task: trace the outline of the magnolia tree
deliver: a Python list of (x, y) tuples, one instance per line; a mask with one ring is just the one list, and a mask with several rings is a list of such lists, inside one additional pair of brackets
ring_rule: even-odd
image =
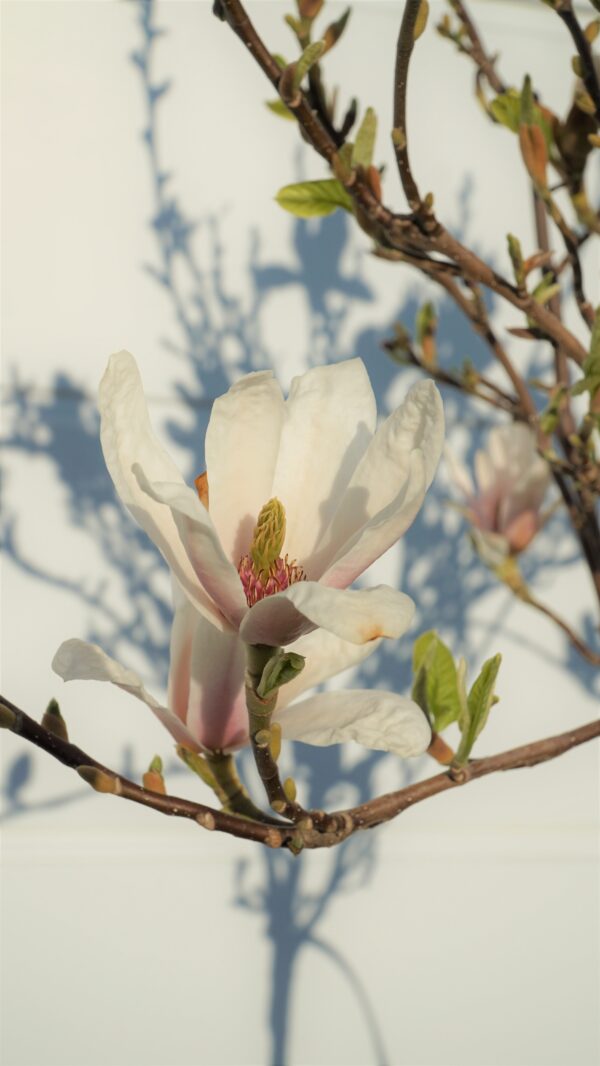
[[(369, 238), (374, 254), (394, 264), (407, 264), (441, 288), (488, 347), (503, 376), (484, 376), (467, 363), (457, 372), (438, 357), (436, 311), (428, 302), (418, 312), (414, 338), (402, 324), (384, 345), (391, 357), (425, 374), (381, 425), (365, 366), (357, 359), (314, 368), (294, 380), (287, 400), (270, 371), (241, 377), (213, 406), (205, 441), (206, 469), (188, 486), (152, 430), (136, 360), (125, 350), (112, 356), (100, 386), (101, 443), (107, 467), (120, 500), (160, 551), (172, 575), (173, 609), (167, 703), (149, 694), (138, 676), (93, 644), (70, 638), (57, 651), (52, 667), (64, 679), (109, 681), (146, 703), (172, 736), (180, 759), (214, 791), (218, 803), (212, 807), (168, 794), (158, 755), (138, 785), (109, 769), (71, 743), (58, 704), (51, 700), (40, 725), (4, 697), (0, 705), (0, 723), (77, 771), (92, 787), (248, 840), (292, 851), (338, 844), (352, 834), (392, 819), (411, 805), (499, 770), (533, 766), (600, 735), (599, 721), (489, 757), (471, 757), (495, 701), (500, 655), (490, 658), (468, 686), (465, 658), (455, 659), (434, 631), (422, 633), (414, 644), (411, 695), (372, 690), (305, 693), (407, 633), (415, 606), (406, 594), (386, 586), (353, 589), (352, 584), (411, 526), (435, 475), (445, 439), (440, 385), (502, 412), (470, 470), (447, 452), (448, 469), (479, 560), (521, 600), (551, 619), (586, 661), (600, 666), (600, 650), (591, 646), (526, 585), (519, 562), (550, 513), (545, 498), (553, 482), (591, 574), (590, 596), (600, 601), (600, 557), (598, 437), (600, 426), (600, 314), (589, 301), (579, 249), (600, 234), (600, 221), (586, 190), (586, 169), (599, 142), (600, 84), (592, 49), (600, 18), (581, 25), (570, 0), (542, 0), (570, 35), (575, 88), (560, 114), (550, 111), (526, 73), (520, 86), (505, 85), (464, 2), (452, 0), (437, 29), (473, 66), (478, 99), (489, 121), (510, 130), (530, 181), (537, 240), (531, 249), (507, 235), (513, 277), (504, 277), (447, 230), (411, 168), (406, 111), (411, 54), (429, 19), (427, 0), (405, 0), (398, 34), (392, 115), (384, 116), (408, 209), (400, 213), (386, 204), (376, 155), (377, 117), (370, 107), (361, 115), (355, 99), (339, 118), (336, 92), (327, 84), (327, 55), (349, 29), (349, 11), (328, 25), (324, 0), (297, 0), (296, 11), (285, 16), (295, 40), (295, 59), (272, 54), (238, 0), (215, 0), (214, 14), (241, 39), (248, 60), (259, 64), (278, 96), (268, 104), (275, 115), (295, 122), (298, 133), (315, 151), (315, 180), (288, 185), (276, 195), (282, 208), (303, 219), (345, 210)], [(305, 808), (292, 779), (281, 780), (278, 763), (282, 739), (324, 746), (349, 741), (404, 758), (428, 753), (444, 771), (355, 808), (331, 812)], [(543, 343), (547, 363), (536, 381), (527, 380), (511, 349), (511, 335)], [(236, 752), (250, 745), (266, 796), (250, 796), (236, 772)], [(502, 336), (489, 320), (486, 291), (513, 307), (517, 324)], [(575, 332), (563, 321), (566, 300), (573, 301), (581, 321)], [(461, 737), (455, 751), (442, 734), (454, 722)]]

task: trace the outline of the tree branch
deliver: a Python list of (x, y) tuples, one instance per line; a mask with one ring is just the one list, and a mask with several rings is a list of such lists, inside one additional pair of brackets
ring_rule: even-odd
[(406, 102), (409, 64), (415, 41), (415, 26), (422, 0), (406, 0), (397, 43), (394, 89), (394, 105), (393, 120), (394, 124), (393, 143), (401, 182), (410, 208), (416, 212), (420, 209), (422, 201), (411, 168), (408, 153), (408, 140), (406, 126)]
[(8, 729), (46, 752), (63, 764), (77, 771), (81, 778), (97, 790), (144, 805), (166, 815), (190, 819), (209, 831), (215, 830), (275, 848), (285, 847), (295, 853), (305, 848), (331, 847), (340, 843), (358, 830), (369, 829), (394, 818), (408, 808), (431, 797), (495, 772), (533, 766), (551, 760), (600, 735), (600, 719), (568, 732), (503, 752), (497, 755), (471, 761), (465, 767), (437, 775), (419, 783), (379, 797), (357, 807), (335, 812), (327, 816), (337, 829), (303, 828), (297, 825), (271, 825), (234, 815), (181, 798), (151, 791), (140, 786), (109, 769), (76, 746), (49, 731), (4, 697), (0, 697), (0, 727)]

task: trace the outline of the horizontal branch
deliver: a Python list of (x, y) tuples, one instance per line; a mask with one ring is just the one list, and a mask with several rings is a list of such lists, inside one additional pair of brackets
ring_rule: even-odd
[(473, 760), (459, 770), (451, 770), (394, 792), (379, 797), (351, 809), (334, 812), (329, 816), (328, 825), (337, 824), (336, 830), (302, 827), (287, 824), (271, 825), (238, 816), (178, 797), (163, 794), (146, 789), (110, 770), (76, 746), (49, 731), (4, 697), (0, 697), (0, 725), (45, 751), (63, 764), (77, 771), (80, 777), (97, 790), (144, 805), (166, 815), (190, 819), (205, 829), (218, 831), (276, 848), (286, 847), (296, 854), (304, 848), (317, 848), (337, 845), (357, 831), (372, 828), (393, 818), (415, 804), (495, 772), (534, 766), (553, 759), (595, 738), (600, 736), (600, 719), (574, 730), (512, 749), (491, 757)]

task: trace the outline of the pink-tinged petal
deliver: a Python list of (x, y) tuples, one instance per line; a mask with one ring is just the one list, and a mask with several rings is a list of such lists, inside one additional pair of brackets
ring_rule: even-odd
[(439, 393), (433, 382), (425, 380), (412, 387), (402, 405), (380, 426), (352, 477), (319, 553), (318, 559), (322, 574), (335, 556), (339, 557), (341, 548), (397, 500), (407, 498), (401, 496), (411, 470), (411, 456), (416, 452), (421, 453), (424, 479), (423, 495), (429, 486), (435, 472), (443, 444), (444, 428), (443, 406)]
[(321, 746), (353, 741), (370, 749), (392, 752), (403, 757), (420, 755), (427, 749), (431, 738), (431, 730), (425, 715), (417, 705), (409, 699), (391, 693), (374, 690), (363, 691), (359, 690), (322, 693), (276, 712), (275, 719), (280, 722), (284, 738)]
[(189, 700), (192, 645), (198, 614), (175, 580), (172, 580), (172, 589), (174, 612), (170, 640), (168, 691), (168, 707), (185, 725)]
[(236, 566), (242, 556), (248, 551), (257, 517), (262, 507), (272, 497), (272, 486), (284, 416), (284, 400), (279, 386), (269, 371), (246, 375), (214, 402), (206, 435), (205, 452), (209, 489), (210, 513), (225, 553)]
[(522, 551), (526, 548), (536, 535), (539, 528), (539, 514), (535, 511), (527, 510), (521, 512), (504, 527), (504, 535), (508, 541), (512, 552), (517, 553)]
[(342, 590), (324, 587), (319, 583), (303, 581), (257, 603), (247, 613), (240, 628), (240, 637), (245, 643), (286, 646), (316, 628), (322, 628), (351, 643), (364, 644), (382, 637), (396, 638), (403, 634), (411, 623), (415, 606), (409, 596), (385, 586), (358, 590)]
[(130, 693), (149, 707), (178, 743), (184, 744), (192, 750), (199, 751), (199, 746), (185, 726), (179, 719), (147, 692), (138, 676), (111, 658), (99, 646), (76, 639), (72, 639), (64, 642), (59, 648), (52, 662), (52, 668), (64, 681), (77, 680), (93, 680), (109, 682)]
[(142, 491), (151, 499), (169, 511), (195, 575), (202, 586), (225, 617), (236, 629), (247, 610), (247, 605), (238, 573), (223, 551), (209, 513), (200, 501), (196, 492), (183, 483), (151, 482), (140, 464), (135, 463), (132, 470)]
[(277, 704), (280, 709), (286, 706), (307, 690), (350, 668), (358, 665), (375, 652), (382, 641), (377, 639), (361, 645), (346, 641), (323, 629), (318, 629), (304, 636), (289, 646), (288, 650), (304, 656), (306, 661), (303, 671), (293, 680), (280, 689)]
[(463, 496), (468, 500), (472, 498), (475, 492), (475, 487), (469, 471), (466, 465), (461, 461), (457, 457), (449, 447), (444, 448), (444, 457), (450, 478), (454, 485)]
[(186, 723), (189, 732), (206, 748), (213, 750), (233, 750), (248, 743), (248, 717), (246, 708), (244, 683), (245, 665), (245, 648), (236, 633), (220, 632), (196, 612), (196, 620), (191, 651), (189, 696)]
[(495, 488), (498, 476), (488, 453), (483, 450), (479, 450), (475, 453), (474, 462), (475, 477), (477, 485), (477, 493), (481, 496), (495, 492)]
[(271, 495), (280, 499), (286, 510), (286, 529), (285, 552), (302, 565), (309, 578), (318, 578), (320, 571), (315, 555), (357, 465), (367, 449), (376, 424), (376, 404), (368, 376), (361, 360), (354, 359), (327, 366), (315, 367), (293, 380), (287, 404), (279, 454)]
[(402, 537), (412, 523), (422, 504), (427, 486), (425, 478), (424, 459), (419, 449), (411, 453), (408, 466), (408, 475), (398, 496), (369, 521), (342, 547), (337, 556), (321, 578), (321, 584), (340, 589), (346, 588), (378, 558)]
[(161, 552), (182, 587), (194, 605), (222, 629), (228, 624), (199, 583), (184, 549), (172, 515), (168, 509), (158, 504), (142, 491), (132, 471), (133, 463), (140, 463), (149, 480), (184, 485), (183, 479), (177, 468), (155, 437), (151, 426), (139, 371), (133, 357), (125, 350), (111, 356), (99, 389), (99, 406), (101, 418), (101, 443), (108, 470), (122, 502)]

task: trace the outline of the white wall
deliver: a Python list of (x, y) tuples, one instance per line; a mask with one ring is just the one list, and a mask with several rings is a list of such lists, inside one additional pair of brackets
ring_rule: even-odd
[[(190, 476), (202, 469), (203, 432), (211, 398), (243, 371), (273, 364), (284, 386), (309, 363), (362, 354), (385, 412), (413, 380), (390, 365), (377, 346), (401, 313), (409, 324), (427, 289), (417, 276), (369, 257), (367, 240), (338, 219), (296, 224), (272, 202), (276, 189), (301, 175), (321, 177), (322, 165), (261, 102), (273, 95), (232, 34), (212, 17), (210, 3), (159, 2), (153, 22), (168, 31), (148, 44), (135, 3), (5, 1), (3, 8), (3, 423), (6, 442), (4, 518), (8, 535), (3, 570), (2, 687), (7, 696), (36, 715), (54, 693), (60, 700), (74, 740), (97, 757), (138, 777), (155, 751), (167, 759), (171, 789), (201, 798), (201, 786), (177, 769), (162, 728), (128, 696), (88, 683), (63, 688), (48, 666), (60, 640), (75, 635), (94, 639), (140, 672), (159, 693), (166, 675), (168, 584), (162, 565), (116, 504), (97, 444), (95, 392), (109, 352), (125, 346), (139, 359), (155, 424)], [(384, 1063), (396, 1066), (590, 1066), (598, 1057), (598, 755), (593, 744), (533, 771), (493, 778), (419, 806), (394, 823), (329, 854), (273, 855), (92, 793), (50, 759), (3, 735), (5, 810), (2, 840), (2, 1029), (5, 1066), (154, 1066)], [(456, 515), (447, 508), (443, 470), (420, 523), (372, 575), (409, 590), (419, 609), (413, 635), (435, 624), (475, 668), (487, 654), (502, 650), (501, 699), (479, 748), (487, 753), (585, 722), (597, 709), (597, 685), (549, 624), (512, 601), (477, 568)], [(470, 95), (472, 71), (430, 28), (416, 51), (410, 93), (414, 168), (448, 225), (505, 270), (507, 230), (534, 246), (524, 182), (510, 135), (487, 124)], [(570, 84), (570, 44), (559, 21), (543, 5), (503, 2), (474, 4), (508, 81), (529, 70), (551, 106), (559, 107)], [(331, 56), (331, 78), (381, 115), (380, 158), (387, 160), (385, 200), (403, 206), (387, 142), (398, 4), (357, 2), (347, 40)], [(317, 757), (299, 747), (285, 756), (314, 801), (341, 804), (433, 769), (380, 758), (373, 766), (351, 751)], [(592, 636), (590, 584), (559, 518), (532, 550), (527, 570), (539, 594)], [(263, 1), (249, 8), (274, 50), (293, 54), (282, 5)], [(441, 308), (441, 343), (455, 364), (478, 352), (451, 307)], [(381, 658), (366, 683), (407, 686), (410, 639)], [(481, 427), (481, 412), (448, 398), (449, 436), (457, 450)], [(172, 83), (155, 108), (150, 155), (141, 134), (149, 121), (140, 60), (149, 46), (151, 84)], [(165, 234), (173, 234), (174, 205), (191, 228), (163, 285)], [(497, 308), (497, 327), (515, 324), (515, 315)], [(515, 359), (527, 359), (527, 345), (514, 342)], [(168, 171), (158, 205), (155, 178)]]

